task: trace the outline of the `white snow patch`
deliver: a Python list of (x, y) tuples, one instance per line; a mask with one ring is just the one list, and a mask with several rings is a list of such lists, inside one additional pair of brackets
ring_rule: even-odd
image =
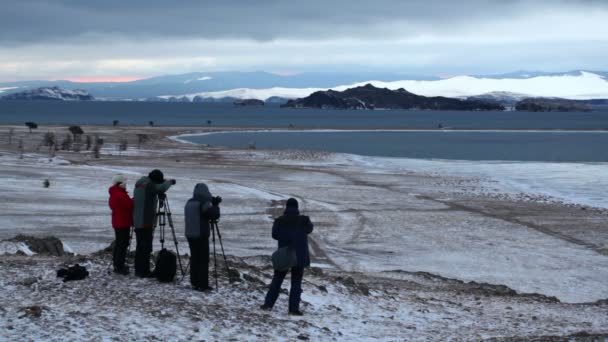
[(29, 256), (31, 256), (35, 254), (25, 243), (21, 242), (4, 241), (0, 241), (0, 255), (7, 254), (15, 254), (20, 251), (21, 252)]
[(8, 90), (14, 89), (18, 89), (20, 87), (2, 87), (4, 88), (0, 88), (0, 93), (4, 92)]

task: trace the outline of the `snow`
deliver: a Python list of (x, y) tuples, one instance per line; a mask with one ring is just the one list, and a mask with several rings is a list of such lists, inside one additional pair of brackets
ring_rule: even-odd
[[(232, 255), (247, 256), (272, 253), (273, 246), (269, 239), (270, 220), (282, 211), (281, 201), (291, 197), (298, 198), (304, 213), (309, 213), (316, 227), (312, 237), (319, 249), (315, 262), (349, 271), (372, 272), (396, 270), (432, 272), (446, 277), (507, 285), (517, 291), (542, 293), (569, 302), (588, 302), (608, 297), (608, 257), (585, 246), (544, 233), (526, 225), (473, 211), (452, 209), (447, 203), (419, 198), (418, 194), (443, 192), (436, 198), (446, 201), (464, 191), (475, 197), (487, 191), (494, 193), (533, 191), (520, 185), (533, 184), (535, 190), (558, 189), (561, 183), (564, 192), (584, 196), (576, 183), (563, 181), (573, 174), (591, 176), (597, 192), (604, 188), (606, 164), (484, 163), (371, 158), (348, 155), (298, 152), (222, 151), (223, 162), (199, 160), (197, 156), (208, 157), (204, 150), (193, 153), (194, 148), (189, 145), (182, 149), (131, 151), (134, 156), (147, 156), (130, 165), (115, 158), (89, 165), (55, 163), (43, 164), (44, 156), (27, 153), (22, 161), (14, 153), (0, 156), (4, 181), (1, 238), (8, 238), (19, 233), (56, 235), (70, 245), (74, 252), (81, 254), (97, 250), (108, 245), (112, 238), (107, 203), (107, 189), (112, 176), (118, 172), (130, 174), (129, 190), (139, 175), (148, 173), (151, 167), (142, 165), (143, 160), (155, 155), (154, 167), (161, 167), (167, 176), (179, 180), (170, 193), (177, 233), (184, 247), (182, 209), (195, 184), (202, 181), (208, 184), (213, 193), (223, 197), (221, 227), (225, 234), (225, 247)], [(578, 238), (600, 246), (608, 244), (603, 234), (591, 241), (586, 229), (576, 233)], [(554, 216), (555, 221), (567, 221), (572, 212), (564, 212), (563, 216)], [(50, 189), (42, 189), (43, 179), (50, 179)], [(549, 224), (552, 229), (559, 226), (558, 222)], [(173, 163), (178, 158), (184, 163)]]
[(20, 87), (0, 87), (0, 93), (4, 92), (8, 90), (14, 89), (18, 89)]
[(490, 182), (497, 192), (513, 194), (524, 193), (542, 195), (565, 202), (608, 209), (608, 199), (605, 195), (605, 190), (608, 186), (608, 163), (599, 162), (591, 163), (520, 162), (486, 161), (425, 160), (421, 159), (370, 157), (353, 155), (348, 155), (353, 161), (374, 169), (381, 169), (406, 170), (414, 172), (430, 172), (441, 175), (456, 175), (475, 178), (481, 178)]
[[(466, 97), (495, 92), (521, 93), (535, 97), (556, 97), (581, 100), (588, 99), (608, 98), (608, 80), (597, 74), (582, 71), (579, 75), (540, 76), (522, 79), (506, 79), (480, 78), (468, 76), (460, 76), (439, 80), (428, 81), (414, 80), (405, 80), (389, 82), (372, 80), (348, 85), (337, 86), (330, 89), (341, 91), (370, 83), (376, 87), (394, 89), (403, 88), (415, 94), (427, 96)], [(324, 88), (294, 88), (274, 87), (263, 89), (237, 88), (228, 90), (180, 95), (165, 95), (160, 97), (165, 98), (186, 96), (190, 99), (199, 96), (206, 98), (215, 98), (232, 97), (242, 99), (254, 99), (265, 100), (274, 96), (293, 99), (305, 97), (316, 91), (328, 90)]]
[(17, 252), (21, 252), (28, 256), (31, 256), (35, 254), (25, 243), (21, 242), (4, 241), (0, 241), (0, 256), (7, 254), (16, 254)]
[(183, 83), (190, 83), (194, 81), (203, 81), (210, 80), (213, 78), (209, 76), (204, 76), (196, 79), (192, 79), (184, 81)]
[[(108, 272), (109, 254), (102, 257), (79, 258), (78, 262), (89, 270), (90, 276), (83, 280), (63, 283), (55, 275), (55, 270), (67, 263), (72, 264), (78, 260), (68, 258), (16, 257), (0, 259), (4, 275), (0, 280), (0, 340), (79, 340), (84, 337), (103, 340), (145, 340), (278, 341), (307, 339), (315, 341), (336, 340), (342, 341), (403, 340), (477, 340), (517, 336), (525, 340), (544, 335), (565, 336), (583, 331), (595, 334), (606, 333), (608, 306), (599, 304), (576, 305), (559, 303), (540, 296), (527, 297), (501, 294), (500, 289), (489, 286), (460, 283), (437, 277), (400, 272), (383, 275), (387, 278), (310, 269), (306, 271), (301, 308), (306, 315), (299, 317), (287, 316), (287, 296), (282, 294), (271, 312), (259, 310), (271, 272), (268, 258), (230, 258), (231, 267), (241, 274), (240, 281), (229, 283), (221, 267), (219, 290), (207, 294), (191, 291), (188, 278), (179, 279), (173, 284), (163, 284), (154, 280), (116, 275)], [(33, 305), (41, 308), (39, 318), (26, 313)], [(283, 288), (287, 291), (289, 284), (285, 282)]]
[[(19, 234), (54, 235), (62, 239), (66, 250), (81, 254), (75, 257), (17, 256), (17, 250), (30, 255), (22, 244), (0, 242), (0, 263), (0, 340), (73, 340), (88, 336), (95, 339), (222, 340), (296, 340), (299, 336), (315, 340), (474, 340), (515, 337), (566, 336), (579, 332), (608, 333), (608, 303), (593, 301), (608, 298), (608, 255), (590, 247), (608, 247), (604, 215), (565, 206), (547, 208), (524, 202), (514, 210), (515, 215), (502, 214), (508, 207), (483, 211), (495, 203), (481, 196), (487, 192), (495, 194), (544, 191), (563, 183), (563, 193), (577, 194), (577, 184), (566, 181), (571, 174), (592, 177), (596, 188), (604, 189), (606, 164), (488, 163), (367, 157), (304, 151), (242, 151), (200, 148), (172, 143), (163, 149), (130, 149), (121, 157), (109, 142), (100, 159), (69, 162), (70, 154), (49, 163), (43, 154), (27, 153), (21, 160), (16, 153), (0, 153), (0, 172), (3, 176), (2, 210), (0, 214), (0, 240)], [(191, 291), (187, 278), (172, 284), (108, 274), (110, 256), (86, 255), (107, 246), (113, 240), (106, 192), (114, 173), (129, 174), (129, 191), (137, 177), (157, 167), (178, 183), (168, 191), (181, 253), (189, 249), (183, 236), (183, 209), (196, 183), (207, 182), (213, 194), (223, 196), (221, 226), (225, 251), (235, 269), (254, 278), (230, 285), (224, 277), (220, 279), (220, 291), (206, 294)], [(271, 272), (268, 257), (277, 246), (270, 236), (271, 220), (283, 211), (283, 199), (297, 197), (303, 214), (310, 215), (316, 229), (310, 236), (313, 266), (323, 268), (306, 270), (302, 309), (307, 315), (301, 318), (286, 317), (287, 296), (281, 295), (272, 313), (259, 310)], [(54, 276), (59, 267), (77, 262), (86, 265), (92, 275), (83, 281), (63, 283)], [(42, 305), (42, 317), (23, 316), (26, 306)], [(505, 286), (527, 295), (504, 294)], [(43, 179), (50, 179), (50, 189), (42, 188)], [(553, 230), (551, 235), (536, 226)], [(556, 296), (561, 302), (544, 296)], [(160, 248), (155, 238), (155, 252)], [(489, 284), (462, 283), (472, 281)]]

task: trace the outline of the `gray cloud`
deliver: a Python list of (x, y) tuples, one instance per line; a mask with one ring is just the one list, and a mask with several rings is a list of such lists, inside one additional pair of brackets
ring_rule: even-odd
[(0, 80), (109, 76), (152, 76), (161, 74), (211, 70), (278, 70), (282, 71), (381, 70), (431, 74), (493, 73), (524, 69), (555, 71), (567, 69), (608, 69), (608, 5), (608, 1), (590, 0), (486, 0), (455, 1), (425, 0), (378, 0), (374, 1), (330, 0), (289, 1), (279, 0), (240, 1), (232, 0), (213, 1), (121, 0), (88, 1), (76, 0), (22, 0), (9, 3), (3, 2), (0, 14)]
[(95, 36), (117, 36), (143, 38), (249, 39), (262, 41), (276, 39), (320, 39), (340, 37), (361, 38), (413, 35), (428, 32), (449, 31), (455, 26), (472, 25), (476, 22), (524, 15), (529, 12), (540, 11), (553, 7), (570, 7), (588, 10), (607, 6), (605, 1), (541, 0), (518, 1), (514, 0), (471, 0), (467, 1), (437, 0), (385, 0), (379, 1), (325, 0), (290, 1), (274, 0), (244, 1), (232, 0), (213, 1), (201, 0), (172, 1), (162, 0), (115, 0), (93, 1), (69, 0), (19, 0), (4, 4), (0, 16), (0, 43), (9, 44), (33, 43), (51, 40), (62, 41)]

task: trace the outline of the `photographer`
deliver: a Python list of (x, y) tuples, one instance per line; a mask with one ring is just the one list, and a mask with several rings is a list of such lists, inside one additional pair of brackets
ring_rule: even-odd
[(152, 273), (150, 270), (150, 255), (152, 251), (153, 239), (153, 232), (158, 198), (165, 195), (165, 192), (177, 182), (173, 179), (169, 180), (164, 180), (164, 174), (159, 170), (155, 169), (146, 176), (143, 177), (136, 182), (134, 192), (134, 212), (133, 217), (137, 243), (135, 261), (135, 274), (139, 277), (151, 277)]
[(113, 253), (113, 260), (114, 272), (120, 274), (125, 275), (129, 274), (128, 268), (125, 264), (126, 255), (130, 240), (130, 232), (133, 221), (133, 202), (126, 189), (127, 177), (121, 174), (117, 174), (112, 181), (112, 185), (109, 189), (109, 199), (108, 203), (112, 213), (112, 224), (115, 234), (115, 239)]
[(212, 289), (208, 283), (209, 247), (209, 239), (211, 227), (210, 221), (217, 221), (220, 217), (220, 209), (221, 197), (213, 197), (205, 183), (198, 183), (195, 187), (193, 193), (193, 197), (186, 203), (184, 211), (185, 215), (185, 234), (189, 244), (191, 259), (190, 281), (193, 289), (199, 291), (207, 291)]
[[(297, 262), (290, 270), (291, 274), (291, 285), (289, 295), (289, 315), (301, 316), (302, 312), (299, 310), (299, 306), (301, 298), (304, 268), (310, 266), (310, 258), (308, 244), (308, 236), (313, 230), (313, 225), (309, 217), (304, 215), (300, 215), (297, 199), (289, 198), (286, 202), (286, 207), (284, 215), (275, 220), (272, 229), (272, 238), (278, 241), (278, 248), (289, 247), (295, 251)], [(273, 278), (261, 309), (270, 311), (275, 303), (279, 295), (282, 283), (288, 272), (275, 270)]]

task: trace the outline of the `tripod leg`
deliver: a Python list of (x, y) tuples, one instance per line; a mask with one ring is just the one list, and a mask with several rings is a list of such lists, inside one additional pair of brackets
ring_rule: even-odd
[(213, 225), (217, 231), (219, 241), (221, 248), (222, 253), (225, 264), (226, 270), (229, 270), (229, 266), (228, 265), (226, 256), (224, 251), (223, 244), (220, 231), (217, 222), (213, 222)]
[[(184, 271), (182, 271), (182, 277), (180, 281), (184, 281), (183, 280), (188, 272), (191, 264), (191, 258), (188, 262), (188, 263)], [(181, 265), (180, 266), (181, 268)]]
[(170, 212), (168, 212), (168, 219), (169, 225), (171, 229), (174, 242), (176, 250), (177, 257), (181, 273), (182, 273), (183, 276), (185, 273), (183, 268), (178, 246), (178, 240), (177, 240), (175, 231), (173, 223)]
[(216, 250), (215, 235), (215, 230), (212, 229), (212, 233), (213, 249), (214, 267), (214, 275), (216, 286), (216, 290), (218, 290), (218, 283), (217, 264)]

